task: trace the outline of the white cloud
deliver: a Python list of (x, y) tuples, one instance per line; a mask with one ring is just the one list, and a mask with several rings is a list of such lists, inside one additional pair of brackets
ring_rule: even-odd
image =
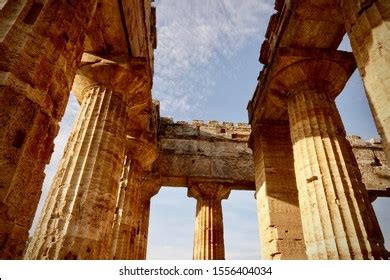
[(156, 58), (155, 65), (154, 98), (160, 99), (162, 115), (181, 115), (198, 110), (211, 92), (215, 83), (212, 79), (214, 73), (221, 70), (225, 61), (229, 61), (236, 52), (242, 48), (251, 40), (261, 42), (269, 16), (273, 9), (274, 0), (209, 0), (199, 1), (183, 0), (179, 1), (171, 0), (161, 0), (156, 2), (157, 9), (158, 35), (158, 47), (155, 53)]

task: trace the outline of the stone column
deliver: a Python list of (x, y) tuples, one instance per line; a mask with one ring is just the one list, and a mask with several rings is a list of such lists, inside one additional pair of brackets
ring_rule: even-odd
[(130, 166), (126, 185), (124, 190), (123, 188), (118, 198), (117, 215), (114, 224), (114, 232), (116, 236), (113, 240), (112, 249), (113, 259), (131, 259), (131, 256), (134, 255), (134, 241), (137, 230), (138, 229), (133, 227), (135, 212), (140, 212), (140, 207), (141, 209), (139, 191), (143, 174), (142, 167), (138, 160), (133, 159), (129, 155), (129, 164)]
[(124, 167), (123, 176), (128, 176), (121, 184), (121, 188), (117, 200), (117, 208), (113, 227), (112, 254), (112, 259), (130, 259), (139, 260), (146, 259), (150, 204), (151, 198), (159, 191), (160, 187), (159, 180), (146, 180), (144, 173), (150, 171), (152, 164), (157, 157), (157, 134), (156, 136), (157, 125), (155, 118), (156, 117), (153, 113), (147, 117), (149, 124), (144, 127), (142, 135), (136, 132), (135, 126), (131, 132), (132, 135), (138, 135), (138, 137), (128, 136), (126, 144), (127, 146), (127, 159)]
[(127, 193), (123, 194), (125, 198), (124, 202), (119, 210), (122, 214), (122, 219), (117, 224), (118, 229), (117, 240), (114, 240), (113, 245), (113, 259), (145, 260), (147, 251), (148, 234), (150, 213), (150, 208), (151, 198), (159, 192), (161, 185), (156, 181), (141, 180), (143, 179), (137, 174), (131, 175), (130, 173), (128, 183), (129, 183)]
[(293, 147), (300, 208), (307, 254), (309, 259), (377, 259), (386, 258), (387, 253), (384, 247), (384, 241), (376, 218), (350, 145), (346, 138), (346, 134), (334, 100), (336, 95), (341, 91), (349, 76), (347, 72), (352, 73), (352, 68), (347, 67), (349, 58), (347, 53), (341, 52), (337, 52), (326, 59), (314, 59), (297, 62), (285, 69), (280, 78), (289, 77), (285, 88), (288, 96), (287, 102), (291, 136)]
[(28, 234), (40, 197), (45, 165), (49, 162), (53, 147), (53, 141), (58, 131), (58, 123), (62, 118), (76, 71), (83, 51), (85, 32), (95, 12), (97, 0), (79, 1), (28, 1), (5, 1), (0, 14), (0, 105), (1, 109), (0, 120), (0, 259), (21, 259), (28, 238)]
[(147, 252), (150, 211), (151, 198), (156, 195), (159, 191), (161, 187), (160, 183), (154, 181), (150, 181), (144, 180), (141, 185), (139, 189), (139, 204), (138, 211), (134, 211), (134, 213), (132, 216), (133, 221), (132, 224), (132, 231), (135, 232), (134, 245), (134, 249), (130, 259), (139, 260), (145, 260)]
[(390, 93), (389, 95), (390, 82), (390, 1), (386, 0), (367, 1), (357, 0), (341, 0), (341, 9), (344, 17), (346, 30), (348, 34), (360, 74), (363, 80), (367, 96), (376, 125), (383, 142), (386, 155), (390, 162)]
[(211, 182), (190, 182), (188, 188), (188, 196), (197, 199), (194, 241), (193, 258), (195, 260), (221, 260), (225, 259), (224, 242), (223, 223), (221, 199), (227, 199), (230, 193), (230, 188), (221, 183)]
[(124, 203), (129, 184), (129, 177), (132, 160), (131, 162), (131, 156), (127, 155), (123, 166), (121, 179), (119, 185), (119, 190), (117, 198), (116, 207), (113, 225), (112, 236), (112, 254), (115, 259), (115, 253), (118, 243), (122, 242), (118, 240), (119, 234), (119, 230), (121, 223), (121, 221), (128, 217), (124, 217), (123, 212)]
[(131, 61), (126, 64), (126, 69), (112, 61), (101, 59), (97, 63), (88, 64), (80, 69), (76, 80), (76, 94), (82, 103), (81, 108), (50, 191), (39, 223), (26, 255), (27, 259), (111, 259), (111, 245), (112, 227), (120, 176), (125, 155), (129, 100), (132, 95), (139, 94), (141, 88), (149, 85), (149, 81), (138, 72), (138, 67), (131, 68)]
[(266, 124), (257, 124), (252, 131), (251, 142), (254, 155), (256, 190), (256, 194), (262, 255), (262, 259), (307, 259), (303, 237), (303, 233), (298, 200), (298, 194), (295, 177), (293, 153), (288, 122), (274, 122)]

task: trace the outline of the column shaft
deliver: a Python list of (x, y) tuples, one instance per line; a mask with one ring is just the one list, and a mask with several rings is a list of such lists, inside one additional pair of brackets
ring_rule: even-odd
[(298, 196), (294, 168), (294, 161), (289, 128), (288, 123), (275, 123), (271, 124), (262, 124), (252, 131), (253, 135), (254, 154), (256, 189), (256, 195), (260, 230), (262, 257), (264, 259), (306, 259), (305, 246), (303, 236), (302, 226), (298, 200)]
[(299, 201), (307, 253), (309, 259), (377, 259), (384, 258), (386, 254), (383, 238), (366, 190), (362, 182), (360, 173), (350, 145), (345, 137), (345, 131), (333, 99), (329, 98), (328, 85), (317, 80), (316, 87), (310, 86), (303, 82), (290, 90), (290, 97), (288, 103), (288, 109), (293, 146), (297, 184), (299, 193)]
[(390, 82), (390, 1), (386, 0), (369, 1), (353, 0), (342, 0), (341, 5), (344, 17), (346, 29), (349, 37), (354, 55), (361, 75), (363, 80), (367, 96), (377, 128), (383, 142), (386, 155), (388, 160), (390, 160), (390, 93), (389, 95)]
[(1, 109), (0, 118), (0, 188), (0, 259), (16, 259), (21, 258), (27, 241), (28, 235), (40, 196), (45, 166), (49, 161), (53, 148), (53, 141), (58, 131), (58, 123), (63, 115), (76, 70), (82, 55), (85, 35), (85, 31), (95, 12), (97, 0), (73, 1), (70, 5), (69, 1), (7, 1), (0, 12), (0, 105)]
[(223, 222), (221, 201), (213, 199), (197, 200), (196, 212), (195, 235), (193, 258), (195, 260), (221, 260), (225, 259), (224, 243)]
[(130, 257), (130, 259), (142, 260), (146, 259), (148, 239), (149, 222), (150, 216), (150, 212), (151, 198), (159, 192), (161, 186), (155, 182), (150, 182), (143, 180), (141, 185), (139, 189), (139, 197), (136, 209), (132, 214), (132, 224), (131, 228), (133, 232), (135, 232), (134, 244), (133, 249), (133, 253)]
[(219, 184), (200, 183), (189, 186), (189, 196), (197, 199), (196, 214), (193, 259), (196, 260), (221, 260), (225, 259), (224, 244), (223, 221), (221, 200), (228, 198), (231, 189)]
[(114, 236), (112, 248), (113, 252), (113, 259), (123, 259), (142, 260), (146, 259), (150, 211), (150, 203), (153, 196), (158, 193), (160, 186), (158, 182), (145, 180), (143, 178), (143, 171), (140, 163), (129, 155), (129, 163), (126, 164), (129, 168), (127, 183), (123, 188), (118, 198), (118, 202), (116, 219), (114, 225)]
[(48, 196), (41, 218), (25, 258), (38, 259), (105, 259), (111, 257), (110, 240), (120, 175), (125, 155), (125, 130), (127, 119), (127, 104), (123, 101), (123, 97), (112, 90), (100, 85), (91, 85), (84, 90), (85, 98), (68, 142), (62, 159)]
[(123, 167), (122, 174), (119, 186), (119, 190), (117, 198), (115, 215), (114, 220), (112, 234), (112, 251), (113, 259), (115, 259), (115, 254), (118, 243), (119, 233), (120, 226), (123, 218), (123, 210), (125, 202), (126, 194), (128, 190), (128, 183), (130, 171), (131, 163), (131, 157), (127, 155), (125, 159)]
[(130, 160), (130, 169), (128, 175), (127, 185), (125, 191), (122, 192), (119, 199), (120, 203), (118, 206), (118, 217), (117, 226), (117, 239), (113, 241), (113, 259), (136, 259), (137, 255), (135, 243), (137, 232), (139, 233), (139, 228), (137, 228), (136, 222), (142, 206), (140, 199), (140, 189), (143, 172), (140, 163), (129, 156)]
[[(149, 221), (150, 205), (151, 197), (155, 195), (160, 189), (159, 181), (146, 179), (145, 180), (144, 171), (150, 171), (152, 164), (157, 157), (157, 122), (153, 121), (157, 115), (150, 115), (143, 117), (143, 121), (137, 125), (135, 119), (142, 117), (130, 109), (130, 116), (132, 128), (128, 131), (126, 143), (126, 149), (127, 159), (124, 168), (123, 175), (124, 179), (121, 185), (121, 190), (118, 195), (117, 212), (113, 230), (112, 251), (112, 259), (128, 259), (141, 260), (146, 259)], [(143, 131), (142, 135), (139, 135), (139, 131)]]

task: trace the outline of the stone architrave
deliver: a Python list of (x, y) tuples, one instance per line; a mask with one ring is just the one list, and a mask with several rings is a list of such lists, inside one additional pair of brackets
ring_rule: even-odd
[(255, 167), (256, 195), (259, 225), (262, 255), (262, 259), (307, 259), (304, 240), (298, 199), (298, 195), (294, 167), (294, 159), (289, 127), (288, 122), (275, 122), (266, 124), (257, 124), (252, 133), (251, 142), (253, 148)]
[(27, 251), (25, 258), (30, 259), (111, 259), (111, 248), (112, 228), (120, 177), (125, 156), (127, 124), (129, 120), (128, 112), (134, 101), (144, 99), (150, 94), (150, 80), (146, 70), (144, 59), (126, 59), (120, 58), (110, 60), (86, 54), (84, 64), (78, 71), (74, 87), (75, 93), (82, 105), (50, 191), (36, 231)]
[(197, 199), (194, 241), (193, 258), (195, 260), (221, 260), (225, 259), (223, 224), (223, 220), (221, 200), (228, 198), (231, 188), (220, 182), (205, 181), (196, 182), (192, 181), (188, 183), (188, 196)]
[(390, 1), (386, 0), (369, 1), (353, 0), (342, 0), (337, 1), (341, 8), (345, 24), (346, 31), (347, 31), (360, 74), (364, 82), (364, 86), (374, 119), (379, 133), (382, 139), (387, 160), (390, 161), (390, 111), (389, 107), (390, 101), (390, 93), (389, 95), (390, 84)]
[(83, 52), (85, 33), (95, 12), (97, 0), (77, 1), (28, 1), (5, 1), (0, 12), (0, 105), (1, 109), (0, 122), (0, 259), (21, 259), (26, 245), (29, 231), (40, 198), (45, 166), (49, 161), (54, 146), (53, 141), (58, 132), (58, 123), (64, 114), (73, 80)]

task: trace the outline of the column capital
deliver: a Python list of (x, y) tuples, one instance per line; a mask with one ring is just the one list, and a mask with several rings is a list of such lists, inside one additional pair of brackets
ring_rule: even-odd
[(271, 120), (278, 120), (287, 121), (287, 104), (290, 96), (300, 91), (321, 91), (326, 93), (329, 98), (334, 99), (341, 92), (349, 78), (356, 68), (356, 63), (352, 53), (334, 50), (313, 48), (299, 48), (279, 47), (276, 53), (272, 65), (268, 67), (260, 73), (259, 80), (261, 82), (256, 89), (255, 95), (251, 102), (248, 104), (249, 118), (251, 124)]
[(227, 199), (230, 194), (231, 188), (229, 183), (218, 181), (212, 181), (204, 180), (206, 181), (198, 180), (194, 181), (189, 179), (188, 184), (188, 191), (187, 193), (188, 197), (192, 197), (198, 200), (206, 200), (210, 199), (215, 200), (220, 200)]
[(90, 85), (99, 84), (111, 89), (115, 92), (123, 95), (124, 99), (132, 105), (147, 103), (150, 99), (151, 79), (146, 59), (124, 56), (100, 56), (88, 53), (84, 53), (79, 68), (78, 68), (72, 90), (80, 103), (84, 100), (86, 92), (85, 91)]
[(269, 89), (271, 94), (275, 97), (288, 96), (296, 89), (325, 88), (326, 92), (333, 98), (337, 96), (345, 86), (345, 84), (356, 68), (355, 60), (352, 53), (343, 51), (339, 51), (316, 49), (280, 48), (278, 51), (271, 76)]
[(127, 155), (133, 159), (138, 161), (143, 168), (145, 168), (153, 163), (156, 159), (158, 155), (157, 145), (153, 142), (151, 142), (146, 139), (133, 137), (127, 134), (126, 139), (126, 150)]
[(151, 102), (150, 107), (142, 111), (132, 110), (129, 116), (130, 121), (127, 124), (127, 135), (126, 139), (127, 145), (127, 154), (136, 159), (140, 162), (144, 170), (149, 172), (151, 171), (153, 162), (157, 159), (158, 153), (157, 133), (159, 122), (159, 104), (155, 102)]
[(144, 177), (139, 190), (140, 190), (141, 198), (141, 199), (145, 200), (149, 200), (159, 192), (161, 188), (161, 182), (159, 179), (153, 178), (152, 178), (148, 175)]

